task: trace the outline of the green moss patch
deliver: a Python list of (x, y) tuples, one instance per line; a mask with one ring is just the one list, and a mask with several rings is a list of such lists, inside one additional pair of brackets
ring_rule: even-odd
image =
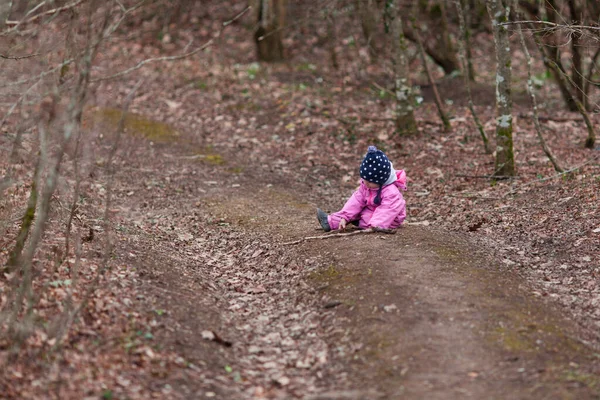
[(329, 281), (338, 278), (340, 275), (340, 271), (332, 264), (325, 269), (318, 270), (313, 272), (309, 275), (309, 279), (319, 282)]
[(113, 131), (117, 130), (120, 121), (124, 118), (124, 132), (133, 136), (139, 136), (144, 137), (154, 142), (171, 142), (177, 139), (181, 135), (177, 131), (167, 124), (157, 121), (152, 120), (142, 115), (128, 112), (124, 113), (120, 109), (106, 108), (96, 108), (89, 111), (87, 117), (95, 124), (105, 127)]

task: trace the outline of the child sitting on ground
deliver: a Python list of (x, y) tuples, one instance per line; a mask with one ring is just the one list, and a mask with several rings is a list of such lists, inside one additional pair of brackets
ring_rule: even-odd
[(339, 229), (343, 231), (348, 223), (356, 224), (361, 229), (373, 228), (386, 229), (394, 229), (399, 227), (406, 218), (406, 203), (400, 191), (406, 190), (406, 174), (404, 170), (396, 171), (386, 155), (374, 146), (370, 146), (360, 166), (360, 173), (361, 181), (360, 186), (352, 195), (341, 210), (329, 215), (317, 208), (317, 219), (325, 232)]

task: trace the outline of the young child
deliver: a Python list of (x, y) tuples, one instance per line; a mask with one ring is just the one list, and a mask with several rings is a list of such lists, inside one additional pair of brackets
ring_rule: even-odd
[(363, 229), (371, 228), (394, 229), (400, 226), (406, 218), (406, 204), (400, 190), (404, 191), (407, 189), (406, 182), (406, 174), (404, 170), (396, 171), (386, 155), (374, 146), (370, 146), (360, 166), (360, 172), (361, 182), (360, 186), (352, 195), (341, 210), (328, 216), (322, 209), (317, 209), (317, 219), (325, 232), (338, 229), (343, 230), (348, 223), (352, 223)]

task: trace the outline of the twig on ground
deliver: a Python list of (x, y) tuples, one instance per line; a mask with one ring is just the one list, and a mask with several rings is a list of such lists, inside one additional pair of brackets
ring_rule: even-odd
[[(564, 122), (568, 122), (575, 121), (580, 122), (581, 118), (579, 114), (575, 117), (557, 117), (540, 115), (538, 116), (539, 120), (544, 121)], [(534, 115), (533, 115), (526, 113), (519, 113), (518, 116), (520, 118), (525, 118), (530, 119), (534, 118)]]
[(388, 94), (394, 97), (395, 97), (395, 93), (394, 93), (388, 89), (380, 85), (376, 82), (374, 81), (369, 82), (376, 88), (383, 91)]
[(511, 180), (515, 179), (519, 179), (519, 176), (509, 176), (481, 175), (477, 175), (459, 174), (455, 174), (456, 177), (471, 178), (492, 179), (498, 180), (511, 179)]
[(552, 175), (548, 177), (535, 180), (528, 182), (514, 188), (510, 191), (504, 194), (503, 198), (504, 197), (515, 193), (517, 188), (518, 189), (537, 183), (542, 182), (556, 178), (557, 178), (575, 171), (597, 160), (600, 160), (600, 153), (585, 162), (577, 166), (563, 172)]
[(41, 53), (34, 53), (29, 55), (19, 56), (12, 56), (5, 54), (0, 53), (0, 58), (14, 60), (18, 60), (30, 58), (35, 57), (39, 55), (41, 55)]
[(331, 238), (346, 237), (361, 234), (378, 233), (395, 234), (397, 230), (390, 229), (370, 228), (365, 230), (357, 230), (352, 232), (348, 232), (332, 231), (336, 233), (325, 234), (327, 235), (311, 236), (305, 237), (295, 241), (287, 242), (283, 243), (283, 245), (293, 245), (301, 243), (305, 241), (327, 239)]

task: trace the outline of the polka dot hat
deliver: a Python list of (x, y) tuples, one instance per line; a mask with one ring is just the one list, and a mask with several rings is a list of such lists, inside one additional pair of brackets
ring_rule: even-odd
[(390, 175), (391, 169), (390, 161), (385, 154), (374, 146), (369, 146), (366, 154), (360, 166), (360, 177), (368, 181), (376, 184), (383, 185), (388, 179)]
[(369, 146), (366, 154), (360, 166), (360, 177), (367, 181), (380, 185), (377, 196), (375, 200), (376, 205), (381, 203), (381, 186), (387, 181), (390, 176), (391, 170), (391, 163), (385, 154), (374, 146)]

